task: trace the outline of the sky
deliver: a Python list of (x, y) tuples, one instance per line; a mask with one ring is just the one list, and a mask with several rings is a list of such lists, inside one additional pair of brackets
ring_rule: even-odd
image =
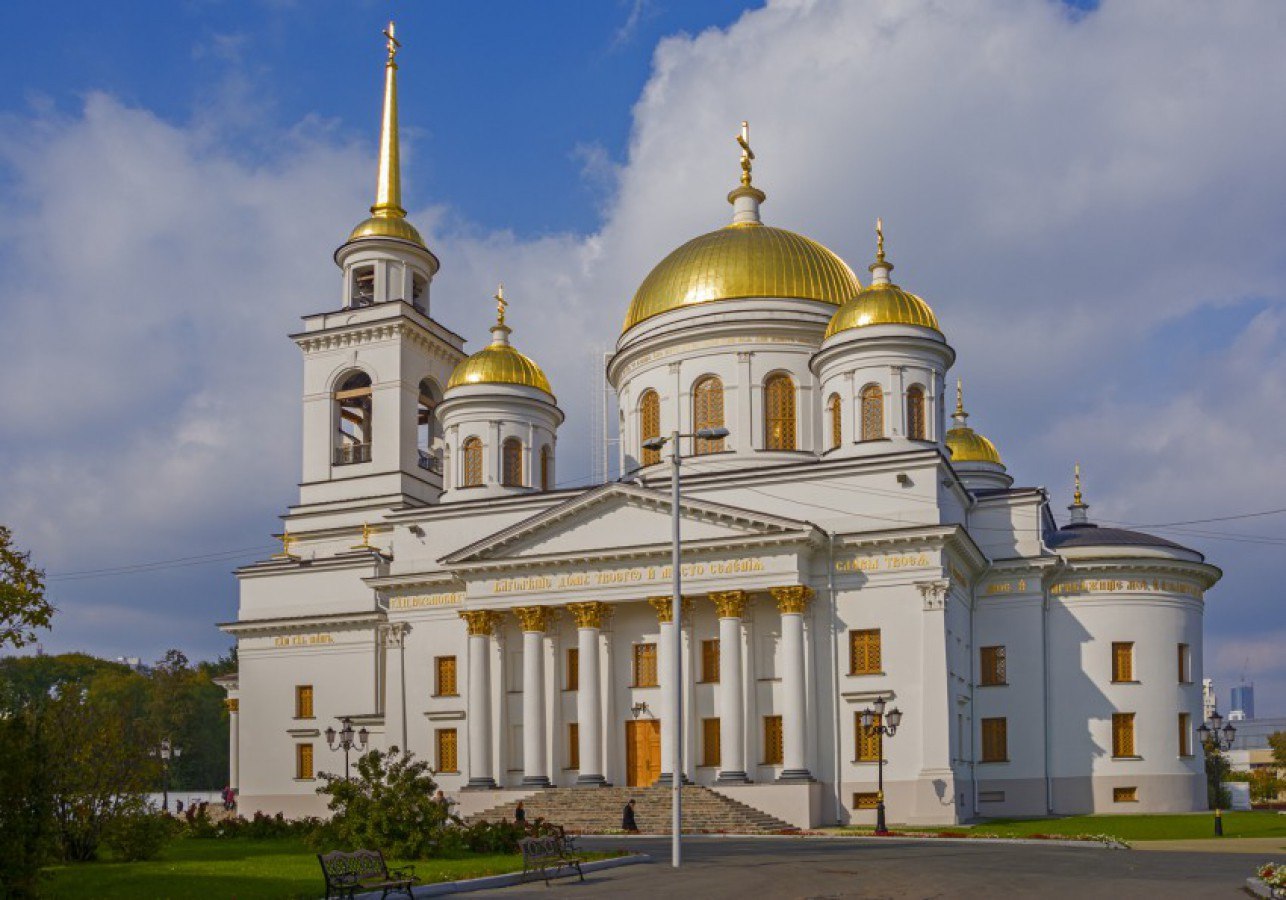
[(1094, 519), (1144, 528), (1198, 548), (1227, 573), (1206, 599), (1206, 671), (1226, 694), (1243, 676), (1256, 684), (1258, 712), (1286, 716), (1286, 621), (1280, 600), (1286, 517), (1286, 132), (1286, 6), (1276, 2), (981, 0), (477, 2), (184, 2), (4, 4), (0, 27), (15, 40), (0, 58), (0, 369), (10, 387), (1, 439), (0, 517), (46, 571), (58, 615), (43, 648), (156, 658), (171, 645), (210, 658), (231, 643), (212, 624), (236, 617), (235, 566), (268, 553), (299, 479), (300, 357), (287, 338), (303, 315), (335, 306), (340, 278), (330, 256), (372, 201), (385, 20), (398, 19), (405, 206), (444, 266), (433, 287), (434, 317), (481, 345), (496, 281), (505, 280), (515, 344), (545, 366), (566, 413), (559, 470), (566, 485), (588, 483), (593, 371), (617, 337), (629, 296), (651, 267), (684, 240), (724, 224), (738, 172), (733, 132), (750, 119), (766, 221), (819, 239), (864, 274), (874, 217), (882, 215), (898, 282), (931, 302), (957, 355), (972, 424), (996, 442), (1018, 484), (1048, 487), (1061, 519), (1078, 460)]

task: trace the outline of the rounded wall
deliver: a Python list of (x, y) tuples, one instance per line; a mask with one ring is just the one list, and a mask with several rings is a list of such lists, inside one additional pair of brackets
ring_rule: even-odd
[[(441, 503), (533, 493), (544, 489), (543, 480), (551, 490), (556, 483), (556, 432), (564, 417), (550, 397), (542, 391), (516, 385), (487, 384), (461, 386), (448, 390), (438, 410), (444, 433), (444, 490)], [(466, 442), (472, 439), (481, 443), (481, 481), (475, 484), (466, 484), (465, 458)], [(516, 484), (505, 484), (504, 461), (505, 444), (510, 441), (518, 442), (521, 471)], [(542, 451), (548, 453), (542, 470)]]
[[(335, 260), (343, 271), (341, 304), (344, 308), (401, 300), (411, 303), (427, 314), (429, 309), (429, 288), (439, 266), (437, 259), (428, 251), (408, 242), (367, 238), (347, 243), (336, 251)], [(368, 301), (358, 302), (357, 282), (364, 269), (373, 277)]]

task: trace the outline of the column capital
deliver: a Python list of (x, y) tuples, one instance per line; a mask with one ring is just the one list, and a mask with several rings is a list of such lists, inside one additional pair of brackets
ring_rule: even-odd
[[(656, 612), (659, 624), (671, 623), (673, 619), (673, 599), (672, 595), (648, 597), (648, 602)], [(692, 597), (683, 596), (682, 601), (682, 611), (685, 617), (690, 616), (692, 611)]]
[(239, 712), (239, 698), (228, 698), (223, 701), (227, 711), (231, 714), (235, 714)]
[(803, 614), (814, 595), (813, 588), (803, 585), (792, 585), (788, 586), (773, 587), (768, 590), (777, 604), (780, 613), (784, 615), (791, 614)]
[(549, 606), (526, 606), (524, 607), (515, 607), (511, 610), (519, 620), (522, 632), (545, 632), (548, 628), (554, 609)]
[(492, 636), (496, 626), (501, 618), (498, 612), (491, 610), (464, 610), (459, 612), (460, 617), (466, 621), (468, 634), (472, 636)]
[(949, 580), (935, 580), (933, 581), (920, 582), (915, 585), (921, 592), (923, 600), (923, 607), (925, 611), (937, 611), (945, 609), (946, 600), (949, 593), (951, 584)]
[(707, 596), (715, 604), (718, 618), (742, 618), (749, 598), (748, 592), (743, 590), (713, 591)]
[(397, 622), (385, 625), (384, 635), (386, 646), (391, 648), (402, 647), (406, 635), (410, 629), (409, 624), (402, 622)]
[(567, 608), (574, 618), (578, 629), (586, 628), (591, 629), (601, 629), (605, 620), (610, 613), (608, 604), (597, 601), (569, 603)]

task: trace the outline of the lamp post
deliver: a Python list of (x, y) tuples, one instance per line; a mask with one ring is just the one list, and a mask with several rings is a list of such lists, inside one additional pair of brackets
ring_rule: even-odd
[(370, 735), (364, 726), (355, 733), (348, 717), (340, 719), (342, 726), (338, 733), (333, 726), (327, 728), (325, 734), (329, 748), (334, 751), (342, 748), (345, 758), (345, 780), (350, 780), (350, 751), (355, 745), (360, 750), (365, 750)]
[(168, 795), (170, 768), (170, 758), (179, 758), (182, 752), (181, 748), (173, 745), (168, 735), (162, 739), (157, 747), (151, 751), (152, 755), (159, 757), (162, 765), (163, 785), (163, 811), (168, 812)]
[(692, 437), (708, 441), (721, 440), (729, 435), (727, 428), (704, 428), (692, 433), (672, 432), (669, 437), (656, 437), (643, 442), (644, 449), (659, 451), (669, 442), (671, 449), (672, 553), (672, 597), (673, 647), (670, 677), (673, 693), (674, 721), (671, 728), (671, 740), (673, 765), (672, 780), (672, 866), (676, 868), (681, 865), (681, 840), (683, 757), (682, 724), (683, 719), (681, 674), (682, 670), (682, 631), (680, 495), (681, 471), (681, 437)]
[(877, 750), (878, 766), (877, 819), (875, 834), (886, 837), (889, 833), (886, 826), (884, 794), (883, 787), (883, 767), (884, 763), (883, 744), (884, 737), (893, 737), (900, 724), (902, 713), (895, 707), (885, 714), (886, 700), (881, 696), (873, 704), (874, 709), (868, 708), (861, 713), (861, 724), (864, 731), (869, 734), (878, 736)]
[[(1231, 749), (1237, 730), (1231, 723), (1221, 726), (1224, 719), (1215, 709), (1210, 716), (1207, 722), (1198, 727), (1197, 732), (1205, 748), (1220, 753)], [(1223, 836), (1222, 814), (1219, 799), (1223, 781), (1217, 780), (1215, 787), (1215, 811), (1214, 830), (1216, 836)]]

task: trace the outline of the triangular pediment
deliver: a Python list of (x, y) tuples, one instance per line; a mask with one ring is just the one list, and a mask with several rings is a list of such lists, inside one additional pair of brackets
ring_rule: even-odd
[[(670, 492), (617, 483), (598, 487), (445, 556), (440, 562), (445, 565), (453, 565), (564, 556), (592, 556), (630, 552), (645, 552), (650, 548), (668, 547), (672, 539), (672, 510)], [(679, 504), (683, 543), (690, 547), (768, 538), (806, 537), (816, 531), (811, 523), (699, 499), (683, 498)]]

